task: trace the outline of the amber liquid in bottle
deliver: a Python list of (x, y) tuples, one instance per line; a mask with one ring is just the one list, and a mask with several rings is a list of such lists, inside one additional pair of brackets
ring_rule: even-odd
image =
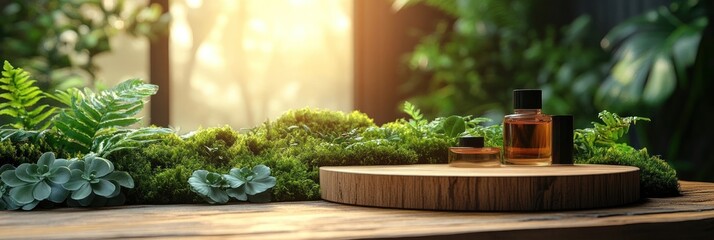
[(504, 141), (504, 164), (509, 165), (532, 165), (539, 166), (550, 165), (552, 161), (551, 154), (551, 137), (552, 120), (550, 116), (542, 114), (540, 109), (517, 109), (514, 114), (505, 116), (503, 125)]

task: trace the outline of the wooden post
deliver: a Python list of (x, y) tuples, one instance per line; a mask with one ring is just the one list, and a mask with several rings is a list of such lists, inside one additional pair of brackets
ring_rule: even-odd
[[(158, 85), (160, 88), (157, 94), (151, 97), (150, 106), (150, 123), (157, 126), (168, 127), (170, 123), (170, 81), (169, 40), (170, 32), (167, 30), (165, 34), (158, 36), (158, 38), (152, 40), (150, 44), (150, 79), (151, 83)], [(159, 4), (162, 8), (163, 12), (169, 12), (169, 0), (152, 0), (149, 2)]]
[(400, 90), (400, 86), (408, 79), (407, 68), (403, 60), (404, 55), (412, 50), (422, 36), (432, 32), (440, 20), (448, 19), (444, 14), (433, 8), (421, 5), (409, 7), (398, 12), (392, 9), (392, 1), (372, 1), (354, 0), (354, 108), (363, 112), (374, 118), (375, 122), (379, 124), (395, 120), (399, 115), (398, 104), (407, 97)]

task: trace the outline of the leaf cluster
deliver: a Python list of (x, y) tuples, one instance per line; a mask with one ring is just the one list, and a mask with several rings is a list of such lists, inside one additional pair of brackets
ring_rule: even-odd
[(276, 185), (276, 178), (270, 175), (270, 168), (264, 165), (257, 165), (251, 169), (245, 167), (240, 169), (236, 168), (232, 168), (228, 174), (220, 174), (203, 170), (196, 170), (188, 180), (192, 191), (199, 195), (210, 204), (224, 204), (229, 201), (229, 197), (240, 201), (261, 202), (270, 202), (270, 192), (265, 192)]
[(574, 131), (574, 136), (575, 154), (583, 156), (592, 156), (597, 148), (609, 147), (617, 144), (619, 139), (625, 135), (629, 130), (630, 126), (638, 121), (651, 121), (647, 118), (634, 116), (626, 117), (620, 117), (615, 113), (611, 113), (607, 111), (603, 111), (598, 114), (603, 123), (599, 123), (593, 122), (593, 128), (578, 129)]
[(0, 88), (2, 91), (0, 98), (7, 101), (0, 104), (0, 115), (5, 115), (11, 117), (13, 122), (11, 126), (16, 129), (25, 130), (42, 130), (47, 129), (51, 122), (47, 121), (53, 114), (56, 109), (46, 104), (37, 105), (39, 101), (45, 98), (45, 93), (39, 87), (35, 86), (36, 80), (30, 79), (30, 74), (21, 68), (14, 68), (8, 61), (4, 61), (2, 72), (0, 78)]
[[(62, 203), (66, 201), (68, 205), (85, 206), (101, 206), (114, 203), (122, 204), (123, 200), (120, 196), (120, 187), (132, 188), (134, 184), (132, 179), (127, 172), (114, 171), (112, 163), (107, 160), (88, 154), (83, 160), (73, 159), (56, 159), (54, 153), (48, 152), (40, 157), (37, 163), (24, 163), (15, 168), (9, 165), (5, 165), (0, 168), (0, 192), (2, 197), (0, 203), (1, 209), (14, 210), (19, 209), (32, 210), (41, 202), (46, 200), (55, 203)], [(94, 198), (100, 195), (103, 199)]]
[[(47, 200), (57, 203), (62, 203), (70, 191), (72, 195), (66, 204), (76, 206), (96, 206), (108, 204), (122, 204), (124, 197), (120, 192), (121, 187), (132, 188), (134, 184), (132, 178), (125, 172), (113, 172), (114, 165), (104, 158), (116, 151), (133, 149), (158, 140), (161, 136), (172, 133), (172, 130), (163, 128), (148, 128), (132, 129), (127, 127), (140, 121), (135, 115), (142, 110), (146, 99), (159, 89), (156, 85), (146, 84), (137, 79), (127, 80), (110, 89), (98, 92), (87, 89), (71, 89), (53, 94), (42, 93), (36, 85), (36, 81), (29, 79), (29, 74), (21, 69), (16, 69), (5, 61), (0, 88), (8, 92), (0, 94), (7, 101), (0, 104), (0, 113), (19, 119), (8, 128), (0, 130), (2, 156), (7, 156), (20, 170), (8, 170), (3, 181), (12, 189), (7, 192), (13, 203), (4, 205), (18, 206), (28, 210), (34, 208), (40, 201)], [(46, 105), (32, 108), (47, 96), (65, 105), (50, 121), (46, 121), (57, 110)], [(72, 178), (69, 183), (58, 181), (50, 177), (57, 175), (64, 181), (64, 169), (72, 169)], [(85, 156), (80, 160), (54, 159), (53, 151), (66, 156)], [(30, 163), (42, 152), (48, 152), (41, 156), (38, 164)], [(26, 173), (25, 168), (39, 168), (38, 172), (34, 170)], [(13, 175), (25, 182), (14, 181)], [(51, 191), (47, 191), (47, 186), (52, 186)]]
[(169, 132), (169, 130), (154, 128), (135, 130), (124, 130), (118, 128), (130, 126), (141, 120), (134, 116), (144, 108), (144, 100), (158, 91), (158, 86), (144, 83), (137, 79), (131, 79), (123, 82), (111, 89), (95, 93), (88, 89), (77, 91), (71, 97), (68, 108), (61, 110), (55, 122), (55, 126), (58, 131), (66, 140), (65, 149), (70, 152), (83, 153), (92, 152), (101, 156), (105, 156), (114, 151), (121, 148), (130, 147), (129, 142), (147, 143), (141, 139)]

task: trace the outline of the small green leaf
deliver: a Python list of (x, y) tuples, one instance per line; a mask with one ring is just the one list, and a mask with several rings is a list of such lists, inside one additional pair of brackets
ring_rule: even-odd
[(443, 129), (446, 136), (453, 137), (451, 138), (456, 137), (463, 133), (466, 129), (465, 122), (462, 117), (456, 116), (450, 116), (443, 121), (442, 125), (442, 129)]
[(16, 187), (28, 184), (27, 182), (23, 181), (16, 176), (15, 171), (15, 170), (4, 171), (0, 176), (3, 182), (7, 185), (11, 187)]
[(19, 166), (14, 170), (16, 177), (25, 182), (29, 183), (33, 183), (38, 181), (39, 180), (37, 176), (34, 176), (28, 173), (32, 171), (33, 166), (36, 168), (36, 165), (27, 164), (29, 163), (24, 163)]
[(257, 165), (253, 167), (254, 180), (255, 179), (262, 179), (267, 177), (270, 176), (270, 168), (266, 166), (261, 164), (262, 165)]
[(69, 191), (65, 189), (62, 185), (58, 184), (50, 184), (51, 189), (51, 193), (47, 200), (49, 200), (55, 203), (61, 203), (65, 201), (69, 195)]
[(254, 179), (246, 184), (245, 186), (245, 190), (246, 194), (250, 195), (254, 195), (260, 193), (261, 193), (276, 185), (276, 181), (275, 177), (266, 177), (268, 178), (258, 179)]
[(71, 171), (66, 167), (60, 167), (56, 169), (55, 169), (48, 178), (51, 182), (58, 184), (63, 184), (69, 181), (71, 177)]
[(227, 189), (226, 192), (229, 196), (234, 198), (240, 201), (247, 201), (248, 199), (248, 197), (246, 193), (245, 194), (245, 189), (242, 187), (237, 187), (239, 188), (235, 188)]
[(45, 181), (41, 181), (37, 183), (36, 183), (33, 189), (33, 196), (35, 200), (41, 201), (46, 199), (50, 196), (51, 192), (51, 188)]
[(121, 171), (116, 171), (111, 173), (104, 177), (104, 179), (117, 182), (120, 186), (127, 188), (134, 188), (134, 182), (132, 178), (127, 172)]
[[(72, 176), (69, 181), (61, 185), (66, 189), (72, 191), (76, 191), (80, 188), (86, 184), (90, 183), (86, 180), (82, 178), (82, 173), (83, 172), (74, 170), (72, 170)], [(77, 172), (79, 172), (78, 175), (77, 174), (76, 176)], [(80, 177), (75, 177), (78, 176)]]
[(99, 182), (91, 184), (92, 189), (95, 194), (99, 196), (107, 197), (114, 193), (115, 189), (116, 191), (116, 186), (109, 181), (108, 180), (100, 179)]
[(47, 153), (42, 154), (38, 161), (38, 165), (51, 166), (55, 159), (55, 157), (54, 153), (50, 152), (45, 152)]
[(229, 197), (225, 191), (219, 189), (213, 188), (208, 195), (211, 199), (217, 203), (223, 204), (229, 201)]
[(33, 191), (34, 185), (30, 184), (26, 184), (18, 187), (15, 187), (10, 190), (9, 195), (12, 199), (21, 205), (24, 205), (30, 203), (35, 200), (33, 195)]
[(85, 160), (86, 164), (89, 164), (89, 168), (86, 170), (89, 170), (94, 173), (96, 177), (103, 177), (110, 173), (114, 170), (114, 168), (113, 164), (109, 161), (105, 159), (98, 157), (94, 157), (94, 158), (87, 160)]
[(81, 200), (86, 198), (92, 193), (92, 189), (89, 183), (87, 182), (81, 185), (81, 187), (77, 190), (72, 192), (71, 198), (75, 200)]
[(244, 180), (241, 179), (235, 176), (226, 174), (228, 175), (224, 175), (224, 178), (231, 188), (237, 188), (241, 186), (245, 183)]
[(40, 201), (36, 200), (34, 201), (33, 201), (29, 203), (22, 206), (22, 210), (24, 210), (28, 211), (33, 209), (38, 205)]

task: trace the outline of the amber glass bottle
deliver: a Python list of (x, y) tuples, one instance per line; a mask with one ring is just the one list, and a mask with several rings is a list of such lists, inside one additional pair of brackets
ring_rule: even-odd
[(549, 115), (545, 115), (541, 111), (542, 102), (541, 97), (541, 90), (535, 89), (521, 89), (513, 91), (515, 113), (504, 117), (503, 126), (504, 141), (503, 145), (504, 151), (504, 164), (509, 165), (530, 165), (541, 166), (550, 165), (552, 161), (551, 157), (552, 119)]

